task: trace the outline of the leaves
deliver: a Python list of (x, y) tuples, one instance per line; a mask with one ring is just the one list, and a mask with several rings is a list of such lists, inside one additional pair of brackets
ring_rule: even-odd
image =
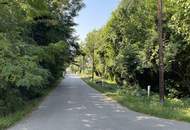
[[(93, 46), (95, 50), (95, 63), (96, 73), (100, 73), (104, 72), (104, 66), (106, 69), (106, 74), (105, 74), (107, 78), (112, 77), (112, 81), (114, 79), (121, 85), (126, 81), (132, 84), (139, 84), (143, 88), (149, 85), (154, 86), (152, 91), (158, 91), (158, 76), (159, 78), (158, 67), (159, 63), (158, 56), (159, 47), (158, 45), (157, 22), (157, 5), (156, 1), (152, 0), (122, 0), (120, 4), (117, 9), (113, 12), (111, 17), (105, 26), (98, 30), (90, 32), (87, 36), (83, 49), (86, 53), (86, 59), (92, 58)], [(165, 47), (165, 56), (164, 60), (165, 66), (165, 73), (166, 87), (170, 86), (178, 92), (178, 96), (182, 96), (189, 95), (190, 89), (189, 85), (190, 78), (189, 73), (189, 63), (190, 25), (190, 4), (189, 0), (165, 0), (164, 3), (163, 26), (164, 34), (163, 32)], [(85, 61), (89, 64), (88, 60)], [(103, 58), (103, 64), (101, 63)]]
[(44, 90), (48, 88), (50, 84), (62, 76), (62, 72), (65, 71), (66, 67), (72, 62), (77, 53), (79, 49), (78, 44), (76, 41), (77, 38), (73, 35), (74, 31), (73, 27), (77, 24), (74, 23), (74, 18), (78, 13), (78, 12), (83, 6), (82, 0), (55, 0), (51, 1), (47, 0), (0, 0), (0, 5), (1, 9), (0, 14), (0, 101), (5, 102), (3, 112), (1, 109), (0, 116), (4, 113), (7, 114), (14, 112), (19, 108), (12, 102), (17, 102), (17, 99), (24, 101), (38, 97)]

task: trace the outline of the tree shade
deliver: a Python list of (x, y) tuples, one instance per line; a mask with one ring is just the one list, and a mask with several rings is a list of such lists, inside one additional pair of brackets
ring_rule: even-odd
[[(153, 0), (122, 0), (117, 9), (113, 12), (112, 16), (105, 26), (100, 29), (90, 32), (83, 45), (83, 49), (86, 54), (86, 59), (91, 58), (92, 51), (90, 49), (92, 45), (99, 47), (95, 49), (95, 71), (97, 75), (102, 75), (113, 80), (116, 80), (119, 85), (122, 85), (126, 82), (132, 85), (136, 84), (145, 89), (148, 85), (152, 85), (153, 91), (158, 92), (159, 88), (158, 86), (159, 72), (158, 73), (159, 62), (158, 58), (159, 54), (158, 34), (157, 5), (157, 1)], [(163, 27), (164, 49), (165, 56), (164, 60), (165, 70), (165, 83), (167, 95), (174, 97), (184, 97), (189, 96), (190, 90), (189, 60), (190, 50), (189, 42), (190, 44), (189, 36), (190, 34), (188, 21), (190, 20), (189, 7), (190, 2), (187, 0), (165, 0), (164, 3)], [(102, 59), (104, 59), (104, 64), (101, 64)], [(106, 67), (106, 73), (103, 72)]]
[(79, 54), (79, 47), (76, 36), (74, 36), (74, 28), (73, 28), (76, 24), (74, 21), (74, 17), (78, 15), (78, 12), (84, 5), (81, 0), (53, 0), (55, 1), (45, 0), (0, 0), (0, 9), (1, 7), (0, 16), (0, 116), (9, 114), (14, 112), (28, 101), (40, 96), (43, 91), (51, 84), (60, 77), (65, 70), (68, 65), (73, 61), (75, 55)]

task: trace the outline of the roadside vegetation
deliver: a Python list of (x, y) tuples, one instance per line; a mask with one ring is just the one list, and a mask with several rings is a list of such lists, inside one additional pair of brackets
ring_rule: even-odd
[(26, 117), (34, 110), (38, 107), (38, 106), (49, 93), (56, 88), (59, 83), (60, 83), (61, 77), (60, 80), (58, 80), (45, 89), (43, 90), (45, 91), (41, 92), (41, 96), (39, 97), (37, 97), (27, 102), (21, 106), (13, 113), (9, 114), (5, 116), (1, 116), (0, 119), (0, 130), (4, 130), (9, 127), (13, 126), (16, 122), (21, 120), (22, 119)]
[[(96, 76), (115, 82), (119, 87), (115, 87), (114, 92), (110, 94), (116, 100), (134, 110), (165, 118), (189, 121), (190, 117), (190, 108), (189, 104), (190, 96), (190, 26), (189, 22), (190, 20), (190, 0), (164, 0), (163, 21), (164, 56), (165, 92), (166, 101), (162, 107), (159, 103), (159, 43), (157, 9), (157, 1), (153, 0), (122, 0), (117, 9), (112, 14), (112, 15), (106, 24), (102, 28), (94, 30), (88, 34), (85, 40), (81, 44), (81, 48), (83, 54), (75, 59), (79, 66), (71, 66), (71, 69), (76, 72), (79, 72), (90, 75), (93, 81)], [(105, 87), (97, 86), (88, 80), (91, 85), (102, 92), (110, 92), (110, 90)], [(147, 86), (151, 86), (151, 91), (152, 95), (149, 99), (146, 95)]]
[(104, 80), (103, 85), (103, 87), (101, 83), (100, 84), (101, 78), (97, 77), (95, 78), (94, 83), (91, 79), (90, 76), (82, 76), (82, 79), (89, 85), (95, 89), (109, 97), (110, 97), (118, 102), (122, 105), (127, 107), (128, 108), (137, 112), (141, 112), (150, 115), (168, 119), (183, 121), (190, 122), (190, 100), (188, 99), (167, 98), (165, 100), (165, 104), (161, 105), (159, 101), (159, 95), (155, 93), (151, 93), (150, 97), (147, 96), (147, 91), (142, 89), (138, 86), (131, 86), (121, 87), (117, 86), (117, 84), (112, 82), (108, 80)]
[(43, 0), (0, 0), (0, 9), (1, 7), (0, 16), (0, 129), (4, 129), (23, 117), (26, 113), (30, 112), (33, 108), (46, 93), (51, 90), (50, 87), (54, 83), (62, 76), (69, 64), (73, 62), (74, 58), (79, 52), (79, 46), (75, 34), (74, 25), (75, 27), (74, 17), (78, 15), (78, 11), (84, 6), (81, 0)]

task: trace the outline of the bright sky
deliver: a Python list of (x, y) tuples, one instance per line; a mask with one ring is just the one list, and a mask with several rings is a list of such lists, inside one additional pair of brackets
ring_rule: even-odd
[(84, 40), (86, 36), (86, 34), (94, 29), (100, 28), (104, 25), (105, 25), (109, 18), (111, 17), (112, 11), (114, 11), (119, 3), (120, 0), (84, 0), (84, 2), (86, 5), (86, 7), (81, 10), (78, 17), (75, 20), (78, 25), (76, 28), (77, 35), (79, 35), (81, 40)]

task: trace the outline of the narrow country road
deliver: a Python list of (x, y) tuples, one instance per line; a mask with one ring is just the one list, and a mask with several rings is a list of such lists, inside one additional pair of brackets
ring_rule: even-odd
[(134, 112), (125, 108), (121, 106), (117, 103), (107, 98), (95, 90), (91, 88), (78, 77), (74, 75), (67, 75), (66, 77), (60, 84), (43, 102), (38, 109), (33, 112), (30, 116), (8, 130), (190, 130), (190, 124), (182, 122), (175, 121), (171, 121), (157, 118)]

